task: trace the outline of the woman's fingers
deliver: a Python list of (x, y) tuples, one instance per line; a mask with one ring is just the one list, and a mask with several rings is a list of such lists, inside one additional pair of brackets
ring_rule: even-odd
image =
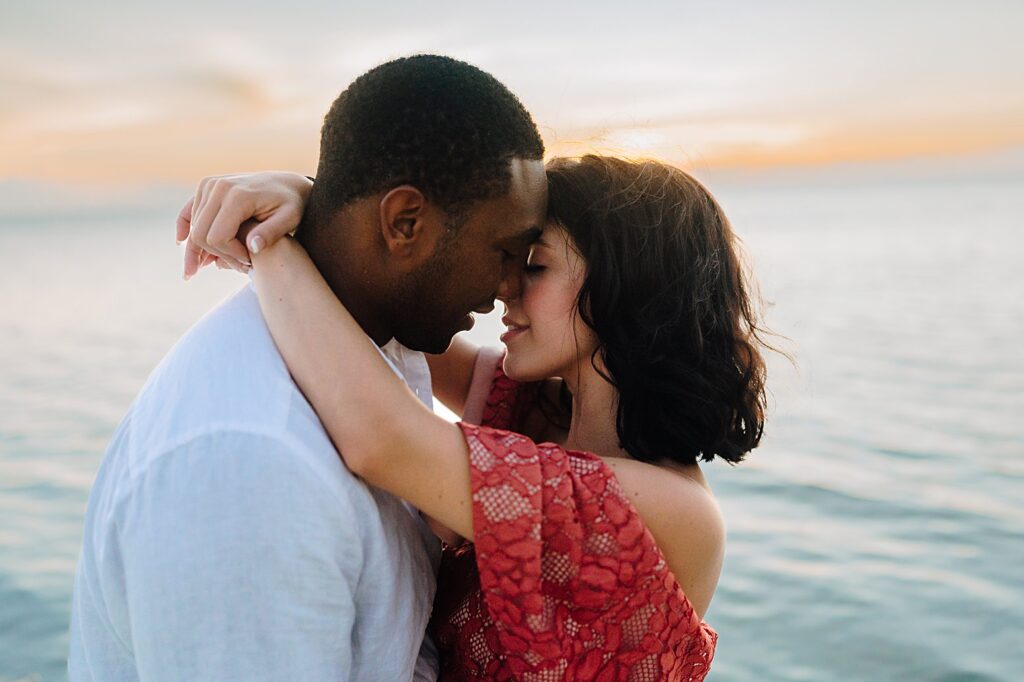
[(184, 276), (186, 280), (189, 279), (204, 267), (212, 263), (217, 265), (219, 269), (236, 269), (229, 263), (223, 259), (215, 255), (196, 246), (190, 240), (186, 243), (185, 262), (185, 269)]
[(221, 202), (212, 220), (206, 239), (213, 252), (220, 256), (226, 256), (237, 262), (251, 265), (249, 254), (245, 247), (237, 237), (244, 222), (252, 217), (254, 210), (251, 195), (243, 194), (235, 191)]
[(185, 245), (184, 264), (184, 279), (188, 280), (197, 273), (202, 266), (203, 257), (205, 252), (190, 240), (189, 238)]
[(208, 177), (202, 179), (198, 185), (192, 203), (192, 213), (190, 219), (190, 238), (194, 238), (197, 244), (200, 245), (205, 241), (205, 235), (206, 229), (197, 221), (205, 205), (206, 189), (212, 179)]
[(274, 213), (264, 221), (257, 224), (248, 234), (246, 238), (246, 244), (249, 252), (254, 254), (275, 243), (282, 237), (288, 234), (301, 216), (297, 216), (294, 212), (281, 209)]
[(188, 238), (190, 232), (193, 204), (196, 197), (192, 196), (178, 214), (176, 224), (176, 240), (179, 244)]
[(250, 264), (240, 262), (230, 256), (219, 255), (198, 246), (190, 239), (186, 244), (184, 278), (189, 279), (205, 266), (214, 262), (220, 262), (227, 268), (246, 274), (251, 268)]
[(190, 239), (200, 248), (216, 253), (216, 249), (209, 244), (208, 237), (214, 220), (221, 207), (221, 202), (226, 189), (221, 185), (219, 191), (215, 179), (206, 178), (201, 182), (197, 195), (198, 201), (194, 204), (191, 225)]
[[(188, 202), (179, 215), (178, 226), (178, 235), (179, 241), (185, 241), (184, 265), (183, 276), (186, 281), (197, 273), (204, 263), (204, 251), (202, 245), (205, 241), (205, 235), (199, 227), (197, 220), (202, 210), (206, 186), (211, 178), (203, 178), (199, 183), (192, 199)], [(183, 233), (183, 226), (187, 221), (188, 231)], [(186, 210), (190, 211), (190, 216), (185, 217)]]
[(224, 178), (207, 178), (199, 185), (199, 202), (193, 206), (193, 216), (191, 222), (190, 242), (200, 249), (208, 252), (224, 260), (227, 265), (243, 273), (249, 265), (249, 256), (243, 245), (235, 238), (240, 223), (237, 219), (231, 227), (232, 218), (228, 215), (219, 221), (220, 213), (234, 214), (240, 200), (244, 200), (244, 195), (240, 199), (237, 193), (231, 195), (232, 187), (231, 182)]

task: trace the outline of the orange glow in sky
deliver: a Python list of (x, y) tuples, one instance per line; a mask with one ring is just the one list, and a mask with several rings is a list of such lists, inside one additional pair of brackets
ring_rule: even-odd
[(339, 91), (359, 73), (390, 57), (421, 52), (442, 52), (475, 63), (504, 81), (533, 112), (553, 156), (597, 150), (661, 158), (687, 167), (765, 169), (983, 153), (1024, 147), (1024, 51), (1010, 27), (1024, 25), (1024, 4), (982, 1), (969, 12), (926, 4), (864, 6), (838, 2), (796, 6), (733, 0), (698, 10), (660, 1), (613, 7), (526, 2), (492, 17), (457, 3), (385, 7), (360, 1), (325, 9), (321, 3), (265, 5), (258, 3), (79, 3), (45, 0), (0, 11), (0, 179), (55, 180), (76, 183), (189, 183), (206, 174), (262, 168), (315, 169), (321, 117)]

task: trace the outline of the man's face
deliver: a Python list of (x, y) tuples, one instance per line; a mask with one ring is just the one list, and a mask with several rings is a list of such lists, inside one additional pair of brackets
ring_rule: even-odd
[(444, 352), (455, 334), (473, 326), (472, 312), (489, 312), (503, 283), (516, 282), (529, 245), (539, 236), (546, 218), (547, 184), (543, 161), (516, 159), (510, 163), (511, 181), (509, 192), (504, 196), (475, 203), (450, 242), (438, 249), (433, 258), (411, 277), (401, 312), (397, 313), (394, 326), (396, 339), (408, 347), (431, 353)]

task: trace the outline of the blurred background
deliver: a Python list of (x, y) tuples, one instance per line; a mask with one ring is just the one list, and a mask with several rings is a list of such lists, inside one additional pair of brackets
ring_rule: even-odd
[[(441, 52), (475, 63), (507, 84), (534, 114), (552, 156), (595, 151), (657, 158), (686, 167), (712, 189), (741, 235), (769, 306), (766, 318), (798, 365), (776, 358), (771, 363), (772, 412), (763, 444), (741, 466), (707, 465), (731, 532), (719, 591), (706, 618), (721, 634), (711, 680), (1015, 680), (1024, 669), (1024, 289), (1019, 266), (1024, 250), (1024, 4), (1007, 0), (963, 2), (550, 2), (488, 3), (310, 2), (5, 0), (0, 5), (0, 463), (0, 680), (64, 680), (70, 601), (88, 491), (110, 436), (151, 369), (195, 320), (246, 282), (241, 275), (208, 269), (186, 285), (172, 229), (176, 213), (202, 175), (271, 168), (315, 173), (320, 120), (337, 94), (358, 74), (389, 58), (420, 52)], [(501, 322), (492, 314), (471, 332), (479, 342), (496, 344)]]

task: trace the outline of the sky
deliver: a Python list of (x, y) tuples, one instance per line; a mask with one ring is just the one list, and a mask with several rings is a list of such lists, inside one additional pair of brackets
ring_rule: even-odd
[(1018, 1), (866, 1), (572, 2), (334, 2), (138, 1), (3, 0), (0, 4), (0, 183), (55, 182), (80, 187), (191, 184), (204, 175), (272, 167), (314, 173), (321, 120), (337, 93), (362, 72), (389, 58), (423, 52), (445, 53), (481, 66), (511, 88), (534, 115), (551, 155), (593, 151), (659, 158), (691, 169), (771, 174), (799, 168), (812, 173), (856, 164), (984, 164), (986, 159), (1020, 159), (1024, 136), (1024, 4)]

